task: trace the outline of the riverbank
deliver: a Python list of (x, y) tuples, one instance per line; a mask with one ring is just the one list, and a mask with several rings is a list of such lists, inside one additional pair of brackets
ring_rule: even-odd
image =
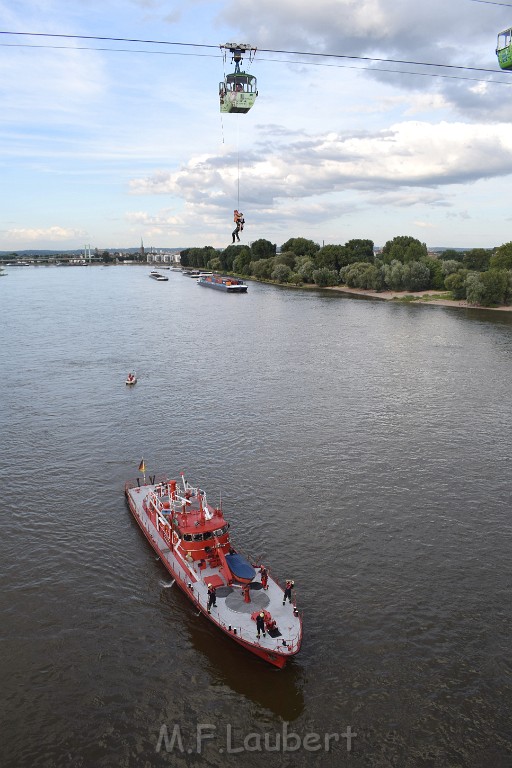
[(334, 291), (355, 295), (362, 296), (388, 301), (392, 300), (404, 303), (417, 303), (461, 308), (512, 312), (512, 306), (506, 305), (495, 307), (487, 307), (469, 304), (466, 300), (455, 300), (447, 298), (450, 294), (446, 291), (430, 291), (408, 292), (384, 291), (378, 292), (369, 290), (352, 288), (345, 286), (334, 286), (327, 289)]

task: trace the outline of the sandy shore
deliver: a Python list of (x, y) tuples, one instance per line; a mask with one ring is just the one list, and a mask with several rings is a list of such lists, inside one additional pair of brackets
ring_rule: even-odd
[(471, 305), (466, 301), (445, 299), (447, 291), (441, 291), (399, 292), (387, 291), (377, 292), (368, 290), (351, 288), (346, 286), (335, 286), (328, 289), (335, 291), (356, 295), (369, 297), (382, 300), (394, 300), (403, 301), (407, 298), (407, 303), (415, 303), (471, 309), (512, 312), (512, 306), (484, 307), (477, 305)]

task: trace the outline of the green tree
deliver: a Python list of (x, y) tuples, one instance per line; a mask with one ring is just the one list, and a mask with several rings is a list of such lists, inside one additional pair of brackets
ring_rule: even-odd
[(318, 250), (315, 256), (315, 262), (318, 268), (322, 268), (324, 267), (331, 270), (335, 269), (337, 270), (348, 262), (345, 256), (345, 247), (341, 245), (327, 245)]
[(398, 236), (387, 242), (382, 250), (381, 259), (388, 264), (395, 260), (405, 263), (412, 261), (418, 261), (428, 256), (426, 245), (415, 238), (408, 236)]
[(442, 290), (444, 286), (443, 262), (436, 258), (428, 257), (422, 260), (430, 271), (430, 287), (436, 290)]
[(492, 251), (481, 248), (476, 248), (470, 250), (464, 254), (463, 259), (464, 267), (469, 270), (476, 271), (485, 271), (489, 269), (490, 258), (492, 254)]
[(274, 268), (274, 261), (272, 257), (267, 259), (261, 259), (256, 261), (252, 261), (249, 266), (250, 266), (251, 274), (260, 279), (271, 279), (272, 272)]
[(446, 276), (444, 283), (446, 289), (451, 292), (453, 299), (458, 300), (466, 298), (466, 281), (467, 271), (463, 270), (458, 270), (460, 271), (453, 272)]
[(508, 305), (512, 304), (512, 270), (507, 270), (507, 274), (508, 280), (507, 290), (505, 298), (505, 304)]
[(222, 251), (217, 255), (220, 260), (220, 271), (227, 272), (234, 271), (233, 264), (234, 260), (240, 252), (242, 248), (249, 250), (246, 246), (233, 245), (229, 245)]
[(374, 241), (367, 239), (351, 239), (345, 244), (345, 248), (348, 253), (350, 260), (351, 261), (347, 263), (366, 262), (373, 263), (375, 258), (374, 253)]
[(445, 277), (451, 274), (455, 273), (464, 269), (464, 266), (462, 262), (453, 260), (447, 260), (442, 263), (442, 273)]
[(205, 268), (211, 258), (218, 255), (216, 249), (211, 246), (207, 246), (202, 248), (192, 248), (182, 251), (180, 255), (180, 259), (182, 266), (190, 268)]
[(339, 277), (338, 272), (334, 270), (330, 270), (324, 267), (322, 267), (313, 271), (313, 277), (314, 283), (321, 287), (336, 286), (339, 282)]
[(296, 264), (297, 258), (292, 251), (284, 251), (274, 257), (274, 261), (276, 265), (279, 264), (283, 264), (288, 266), (292, 270), (294, 269)]
[(383, 286), (383, 281), (384, 277), (382, 267), (375, 264), (371, 264), (367, 262), (358, 262), (343, 267), (340, 271), (340, 279), (350, 287), (372, 290), (377, 291), (381, 290)]
[(400, 291), (404, 290), (403, 277), (403, 272), (404, 266), (401, 261), (395, 259), (389, 264), (384, 264), (384, 283), (391, 291)]
[(283, 263), (276, 264), (276, 265), (271, 274), (271, 279), (277, 282), (282, 283), (287, 283), (292, 275), (292, 271), (289, 266)]
[(439, 253), (438, 257), (441, 261), (450, 260), (461, 261), (465, 253), (452, 249), (447, 249)]
[(297, 273), (301, 278), (301, 282), (312, 283), (313, 281), (313, 272), (316, 267), (315, 266), (314, 262), (307, 257), (303, 257), (297, 262), (301, 261), (297, 265)]
[(430, 286), (430, 272), (426, 264), (418, 261), (412, 261), (405, 264), (403, 270), (403, 283), (405, 290), (412, 291), (420, 291), (428, 289)]
[(243, 275), (251, 275), (251, 252), (249, 248), (245, 246), (237, 247), (237, 252), (232, 263), (232, 268), (230, 271)]
[(512, 241), (499, 246), (490, 258), (489, 265), (491, 269), (505, 269), (507, 270), (512, 269)]
[(296, 238), (292, 238), (285, 242), (281, 247), (281, 251), (293, 251), (296, 256), (305, 256), (305, 255), (314, 257), (320, 247), (320, 246), (313, 241), (301, 237)]
[(481, 273), (473, 272), (469, 272), (466, 278), (466, 297), (469, 304), (480, 305), (485, 297), (485, 288), (481, 280)]
[(220, 256), (219, 256), (212, 258), (208, 263), (208, 269), (215, 272), (219, 272), (222, 271), (222, 267), (221, 260)]
[(276, 245), (265, 239), (258, 239), (252, 243), (251, 248), (252, 260), (256, 261), (260, 259), (273, 258), (276, 254)]
[(479, 302), (484, 306), (504, 306), (508, 293), (508, 271), (504, 269), (492, 269), (481, 273), (480, 278), (484, 288), (484, 294), (483, 299)]

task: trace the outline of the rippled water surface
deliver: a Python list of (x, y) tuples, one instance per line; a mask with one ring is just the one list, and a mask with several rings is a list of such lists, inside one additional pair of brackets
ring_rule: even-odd
[[(2, 487), (0, 554), (1, 654), (0, 763), (4, 768), (70, 766), (210, 766), (233, 765), (478, 767), (511, 766), (511, 550), (512, 318), (510, 314), (361, 300), (329, 293), (292, 291), (251, 283), (247, 295), (223, 295), (171, 271), (166, 284), (149, 280), (147, 267), (11, 268), (0, 281), (0, 476)], [(123, 482), (134, 476), (143, 455), (149, 472), (185, 473), (223, 503), (236, 543), (269, 565), (278, 579), (295, 578), (298, 603), (305, 615), (302, 652), (282, 672), (271, 668), (218, 633), (174, 586), (129, 514), (123, 496)], [(196, 742), (197, 726), (212, 725), (199, 753)], [(265, 732), (271, 747), (281, 733), (280, 750), (263, 755)], [(123, 384), (129, 369), (140, 377), (133, 389)], [(289, 738), (283, 751), (283, 729), (296, 733), (301, 745)], [(355, 734), (347, 752), (347, 727)], [(335, 734), (325, 751), (324, 734)], [(161, 739), (167, 727), (169, 753)]]

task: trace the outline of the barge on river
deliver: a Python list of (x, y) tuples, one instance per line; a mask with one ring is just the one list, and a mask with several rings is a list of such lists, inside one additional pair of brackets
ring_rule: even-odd
[(161, 274), (156, 270), (154, 270), (150, 272), (150, 276), (151, 278), (156, 280), (157, 281), (168, 281), (168, 277)]
[(182, 474), (182, 488), (176, 480), (150, 478), (150, 484), (140, 478), (125, 483), (125, 494), (129, 508), (145, 536), (171, 576), (203, 616), (234, 641), (270, 664), (282, 668), (290, 658), (298, 653), (302, 638), (302, 618), (297, 608), (291, 589), (284, 590), (265, 569), (252, 562), (236, 549), (230, 539), (229, 524), (225, 519), (222, 508), (209, 505), (204, 491), (189, 484)]
[(212, 288), (230, 293), (243, 293), (247, 292), (248, 286), (242, 280), (232, 277), (226, 277), (214, 274), (207, 276), (200, 276), (197, 281), (199, 285)]

